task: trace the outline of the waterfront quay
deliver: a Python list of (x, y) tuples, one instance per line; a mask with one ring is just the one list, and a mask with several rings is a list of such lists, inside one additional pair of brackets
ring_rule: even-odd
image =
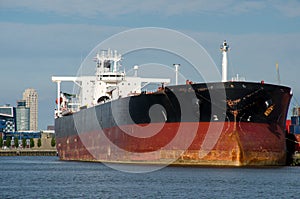
[(293, 160), (291, 166), (300, 166), (300, 153), (298, 152), (294, 154), (292, 158), (293, 158)]
[(43, 150), (29, 149), (0, 149), (0, 156), (56, 156), (57, 154), (57, 153), (56, 149), (47, 149)]

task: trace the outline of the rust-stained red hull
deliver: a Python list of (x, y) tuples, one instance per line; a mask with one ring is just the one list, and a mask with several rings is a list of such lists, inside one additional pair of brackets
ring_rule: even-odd
[[(191, 165), (243, 166), (250, 165), (260, 166), (269, 165), (285, 165), (286, 159), (286, 150), (285, 133), (279, 126), (262, 123), (240, 122), (207, 122), (191, 123), (188, 122), (184, 123), (164, 123), (162, 128), (155, 136), (147, 137), (147, 131), (139, 132), (139, 138), (132, 136), (125, 136), (124, 130), (132, 129), (139, 127), (133, 125), (123, 126), (123, 131), (118, 127), (96, 131), (85, 132), (80, 134), (57, 138), (57, 147), (59, 155), (62, 160), (71, 160), (96, 161), (118, 163), (137, 163), (156, 164)], [(183, 131), (179, 130), (179, 125), (183, 125)], [(221, 133), (216, 133), (220, 127), (222, 128)], [(195, 131), (195, 126), (198, 126), (194, 134), (189, 132)], [(209, 124), (211, 130), (208, 131)], [(143, 133), (145, 138), (141, 138)]]

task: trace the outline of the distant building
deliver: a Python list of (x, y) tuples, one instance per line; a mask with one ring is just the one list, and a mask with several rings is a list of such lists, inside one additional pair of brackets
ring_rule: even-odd
[(48, 125), (47, 128), (47, 130), (54, 130), (55, 129), (53, 125)]
[(30, 115), (29, 119), (30, 123), (29, 126), (29, 130), (33, 131), (37, 131), (38, 127), (38, 95), (35, 89), (29, 88), (30, 89), (26, 89), (23, 94), (23, 100), (27, 101), (26, 102), (26, 107), (30, 109)]
[(0, 132), (14, 132), (16, 130), (15, 111), (15, 107), (13, 107), (9, 105), (3, 105), (5, 106), (0, 106)]
[(30, 129), (30, 108), (26, 107), (26, 101), (24, 100), (19, 100), (18, 102), (17, 100), (16, 115), (16, 127), (17, 131), (29, 131)]

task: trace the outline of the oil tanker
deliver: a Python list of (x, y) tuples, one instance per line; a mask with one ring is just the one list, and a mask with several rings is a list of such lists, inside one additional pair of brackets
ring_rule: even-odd
[[(186, 84), (169, 86), (170, 79), (141, 78), (136, 75), (130, 77), (118, 69), (118, 63), (122, 56), (115, 51), (104, 51), (96, 54), (96, 76), (66, 77), (53, 76), (52, 81), (57, 83), (57, 108), (55, 112), (55, 123), (56, 143), (59, 156), (61, 160), (95, 161), (112, 163), (145, 164), (161, 164), (189, 166), (199, 165), (236, 166), (286, 165), (286, 151), (285, 124), (289, 105), (292, 94), (290, 88), (285, 86), (269, 84), (264, 82), (227, 81), (227, 53), (229, 46), (225, 40), (220, 48), (223, 54), (222, 67), (222, 82), (196, 83), (187, 80)], [(75, 96), (60, 92), (60, 85), (61, 81), (73, 81), (80, 87), (79, 93)], [(142, 86), (150, 82), (155, 82), (161, 85), (156, 91), (150, 92), (144, 91)], [(133, 69), (138, 70), (137, 65)]]

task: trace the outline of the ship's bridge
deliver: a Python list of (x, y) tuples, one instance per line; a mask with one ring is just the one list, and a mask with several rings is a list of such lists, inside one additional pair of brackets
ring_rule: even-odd
[(107, 83), (118, 83), (122, 81), (124, 81), (125, 77), (125, 74), (123, 73), (109, 72), (104, 73), (99, 75), (99, 80), (102, 81), (106, 82)]

